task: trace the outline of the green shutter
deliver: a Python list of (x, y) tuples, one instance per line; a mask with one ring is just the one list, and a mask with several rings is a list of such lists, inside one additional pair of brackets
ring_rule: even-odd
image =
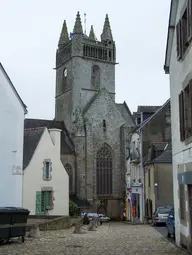
[(42, 215), (43, 213), (41, 209), (42, 197), (42, 193), (40, 191), (36, 191), (36, 215)]

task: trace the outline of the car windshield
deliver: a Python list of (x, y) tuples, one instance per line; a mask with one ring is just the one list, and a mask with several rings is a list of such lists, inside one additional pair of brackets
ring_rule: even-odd
[(88, 213), (88, 216), (94, 217), (98, 217), (98, 214), (96, 213)]
[(170, 212), (170, 208), (159, 208), (158, 213), (161, 214), (168, 214)]

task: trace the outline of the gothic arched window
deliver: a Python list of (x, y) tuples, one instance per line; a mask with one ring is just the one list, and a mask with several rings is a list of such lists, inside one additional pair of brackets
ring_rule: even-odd
[(73, 171), (72, 166), (68, 163), (66, 163), (64, 167), (65, 167), (65, 169), (67, 172), (69, 176), (69, 192), (72, 193), (73, 191)]
[(112, 173), (113, 165), (112, 152), (108, 145), (106, 144), (97, 152), (96, 161), (97, 180), (97, 194), (100, 195), (108, 195), (112, 194)]
[(100, 87), (100, 70), (98, 66), (96, 65), (95, 64), (92, 68), (92, 74), (91, 81), (92, 87), (97, 89), (98, 88)]

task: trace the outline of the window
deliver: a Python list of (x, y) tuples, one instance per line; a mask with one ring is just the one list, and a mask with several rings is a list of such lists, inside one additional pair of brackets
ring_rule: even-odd
[(47, 188), (42, 188), (42, 190), (36, 192), (36, 215), (44, 215), (47, 210), (49, 210), (53, 209), (53, 199), (54, 201), (53, 193), (53, 189), (50, 187), (45, 187)]
[(68, 163), (66, 163), (64, 167), (67, 172), (69, 176), (69, 192), (72, 193), (73, 191), (73, 171), (72, 166)]
[(106, 120), (103, 120), (103, 130), (105, 133), (106, 129)]
[(192, 37), (192, 0), (188, 0), (187, 3), (187, 5), (181, 18), (177, 24), (176, 29), (177, 47), (177, 56), (178, 60), (182, 59), (191, 41)]
[(179, 192), (180, 196), (179, 194), (180, 204), (180, 217), (181, 219), (185, 219), (185, 210), (186, 212), (185, 205), (185, 185), (181, 184), (179, 186)]
[(98, 88), (100, 87), (100, 70), (98, 66), (94, 65), (92, 68), (92, 80), (91, 78), (92, 87), (97, 89)]
[(42, 212), (46, 210), (46, 209), (50, 209), (52, 206), (52, 191), (42, 191), (41, 198), (42, 196), (41, 203), (41, 210)]
[(150, 169), (148, 169), (148, 187), (151, 187), (151, 182)]
[(98, 152), (96, 158), (96, 162), (97, 180), (97, 194), (100, 195), (108, 195), (112, 194), (112, 173), (113, 165), (112, 154), (111, 150), (107, 144), (105, 144)]
[(188, 138), (192, 136), (192, 81), (190, 81), (186, 88), (179, 94), (179, 110), (180, 128), (180, 140), (183, 141)]
[(51, 180), (51, 175), (52, 167), (51, 166), (52, 164), (50, 160), (44, 160), (43, 175), (43, 180), (47, 181)]

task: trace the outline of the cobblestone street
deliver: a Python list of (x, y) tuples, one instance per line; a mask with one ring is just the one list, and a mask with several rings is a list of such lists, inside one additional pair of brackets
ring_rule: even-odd
[(99, 255), (103, 254), (104, 255), (126, 255), (130, 254), (139, 255), (158, 255), (162, 254), (166, 255), (171, 254), (177, 255), (182, 255), (186, 254), (164, 238), (155, 229), (150, 226), (146, 225), (141, 226), (137, 225), (131, 225), (120, 223), (113, 223), (109, 224), (105, 224), (98, 228), (97, 231), (89, 231), (85, 234), (73, 234), (73, 229), (47, 232), (41, 232), (41, 239), (26, 239), (24, 245), (20, 242), (16, 241), (8, 245), (0, 246), (0, 255), (45, 255), (60, 255), (65, 254), (69, 255), (78, 254), (89, 255), (87, 254)]

